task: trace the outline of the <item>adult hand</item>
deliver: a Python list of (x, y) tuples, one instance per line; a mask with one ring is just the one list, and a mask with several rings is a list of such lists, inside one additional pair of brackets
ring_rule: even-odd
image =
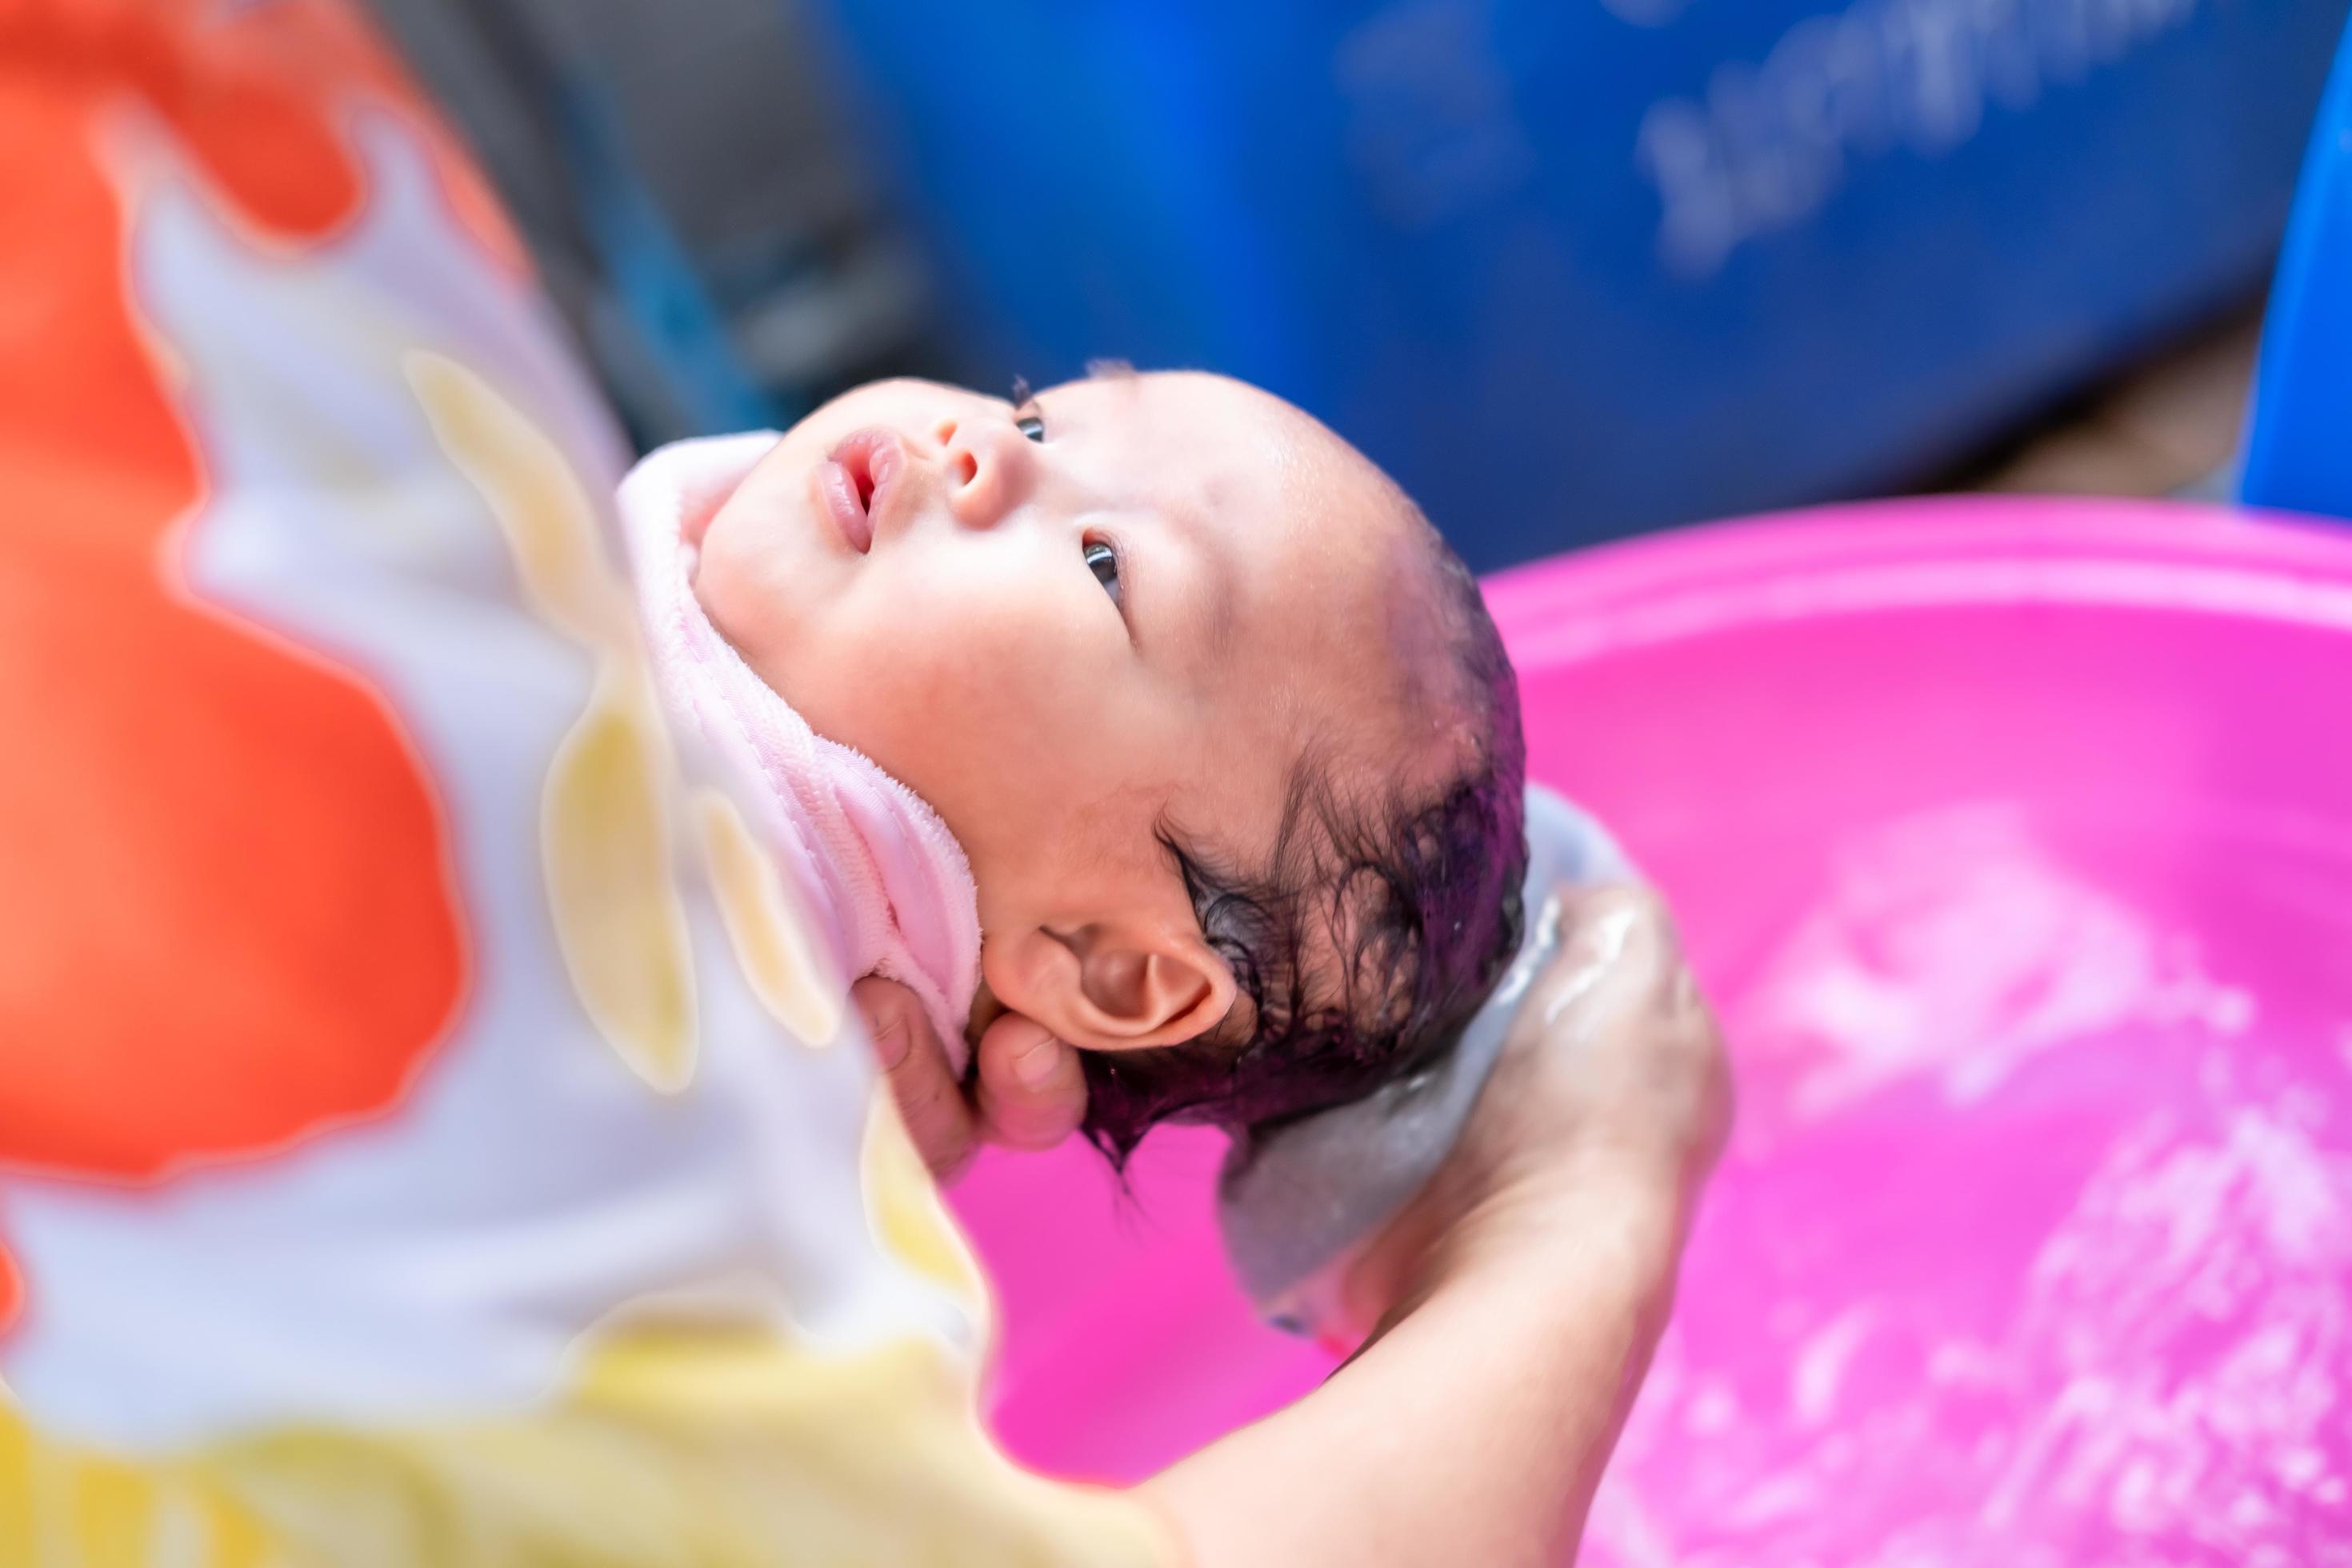
[(1348, 1272), (1332, 1330), (1370, 1337), (1345, 1367), (1295, 1405), (1215, 1443), (1146, 1485), (1202, 1568), (1310, 1568), (1353, 1563), (1541, 1565), (1571, 1560), (1598, 1481), (1668, 1316), (1688, 1215), (1728, 1131), (1732, 1089), (1721, 1038), (1690, 978), (1668, 919), (1652, 894), (1614, 888), (1562, 894), (1563, 948), (1522, 1001), (1510, 1038), (1454, 1156)]
[(945, 1183), (960, 1173), (984, 1141), (1021, 1149), (1042, 1149), (1060, 1142), (1076, 1130), (1084, 1115), (1087, 1091), (1076, 1051), (1026, 1017), (1010, 1013), (996, 1018), (984, 1031), (975, 1054), (979, 1069), (970, 1093), (950, 1068), (948, 1054), (918, 999), (902, 985), (868, 976), (852, 986), (852, 1001), (865, 1019), (879, 1066), (889, 1081), (910, 1137), (936, 1178)]
[(1433, 1288), (1439, 1275), (1464, 1266), (1472, 1253), (1516, 1247), (1528, 1232), (1551, 1227), (1560, 1204), (1599, 1189), (1620, 1194), (1627, 1208), (1655, 1217), (1671, 1262), (1695, 1203), (1726, 1142), (1734, 1108), (1732, 1080), (1719, 1028), (1693, 981), (1670, 917), (1656, 894), (1636, 886), (1563, 890), (1561, 950), (1530, 987), (1460, 1146), (1432, 1182), (1359, 1260), (1343, 1292), (1341, 1332), (1362, 1333)]

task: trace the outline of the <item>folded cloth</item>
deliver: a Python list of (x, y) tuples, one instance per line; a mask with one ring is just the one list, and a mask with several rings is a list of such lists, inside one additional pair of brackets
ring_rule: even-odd
[(922, 1002), (959, 1074), (965, 1066), (967, 1021), (979, 981), (980, 930), (973, 878), (961, 846), (931, 807), (861, 752), (814, 734), (799, 714), (749, 667), (710, 622), (693, 589), (701, 542), (710, 520), (780, 437), (772, 431), (674, 442), (642, 459), (620, 486), (618, 501), (656, 680), (681, 731), (698, 734), (725, 757), (753, 795), (774, 858), (800, 907), (847, 979), (877, 974), (904, 985)]

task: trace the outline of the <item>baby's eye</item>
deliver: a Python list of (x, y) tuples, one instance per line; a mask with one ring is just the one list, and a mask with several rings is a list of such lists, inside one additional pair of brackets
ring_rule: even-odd
[(1034, 409), (1016, 410), (1014, 421), (1017, 429), (1031, 442), (1043, 443), (1045, 437), (1044, 422), (1041, 415)]
[(1103, 585), (1115, 603), (1121, 602), (1120, 573), (1117, 551), (1110, 543), (1091, 540), (1083, 546), (1084, 560), (1098, 583)]

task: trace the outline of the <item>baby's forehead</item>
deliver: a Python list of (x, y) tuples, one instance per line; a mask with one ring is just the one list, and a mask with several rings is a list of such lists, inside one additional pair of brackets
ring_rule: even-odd
[[(1097, 405), (1119, 405), (1138, 419), (1139, 433), (1157, 441), (1221, 457), (1255, 479), (1286, 487), (1299, 481), (1334, 482), (1370, 492), (1394, 488), (1368, 458), (1310, 414), (1270, 392), (1229, 376), (1200, 371), (1137, 371), (1117, 366), (1099, 368), (1083, 381), (1069, 383), (1041, 395), (1046, 400), (1077, 397)], [(1212, 476), (1227, 464), (1210, 462), (1198, 470)]]

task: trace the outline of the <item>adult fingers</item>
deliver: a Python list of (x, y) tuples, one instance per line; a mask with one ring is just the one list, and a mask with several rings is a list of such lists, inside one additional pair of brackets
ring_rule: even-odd
[(1077, 1052), (1034, 1021), (1017, 1014), (1006, 1014), (989, 1026), (979, 1047), (979, 1096), (981, 1115), (991, 1140), (1017, 1149), (1040, 1150), (1061, 1142), (1077, 1129), (1085, 1115), (1087, 1090)]
[(947, 1054), (922, 1006), (911, 992), (895, 983), (869, 975), (852, 985), (851, 999), (866, 1022), (877, 1060), (889, 1084), (909, 1137), (934, 1176), (944, 1182), (960, 1173), (973, 1152), (979, 1131), (977, 1118), (949, 1066)]

